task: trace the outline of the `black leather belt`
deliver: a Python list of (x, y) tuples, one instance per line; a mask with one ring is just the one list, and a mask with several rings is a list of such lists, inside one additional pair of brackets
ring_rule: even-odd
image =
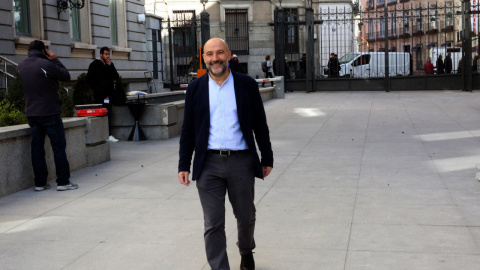
[(247, 152), (250, 150), (213, 150), (209, 149), (208, 151), (207, 149), (207, 153), (216, 154), (218, 154), (222, 156), (227, 156), (234, 155)]

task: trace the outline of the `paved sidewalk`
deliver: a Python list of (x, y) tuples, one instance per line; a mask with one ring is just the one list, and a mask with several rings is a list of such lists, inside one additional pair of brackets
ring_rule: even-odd
[[(285, 100), (272, 100), (265, 103), (275, 158), (274, 171), (265, 181), (258, 180), (256, 187), (257, 220), (255, 257), (258, 270), (318, 270), (354, 269), (397, 270), (403, 269), (440, 270), (445, 269), (477, 270), (480, 264), (480, 182), (475, 181), (476, 163), (480, 163), (480, 93), (419, 91), (415, 92), (347, 92), (287, 93)], [(58, 192), (53, 188), (40, 193), (29, 189), (0, 199), (0, 269), (131, 269), (192, 270), (209, 269), (205, 258), (203, 240), (203, 218), (195, 185), (184, 187), (177, 181), (178, 137), (166, 141), (120, 142), (111, 144), (111, 162), (74, 172), (71, 179), (81, 187), (74, 191)], [(228, 252), (232, 269), (237, 269), (240, 261), (235, 244), (236, 227), (231, 208), (227, 205)]]

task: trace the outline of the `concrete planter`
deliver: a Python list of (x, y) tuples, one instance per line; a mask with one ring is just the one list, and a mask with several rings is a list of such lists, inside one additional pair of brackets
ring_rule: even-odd
[[(144, 132), (148, 140), (165, 140), (179, 135), (180, 133), (183, 122), (184, 101), (178, 101), (164, 104), (146, 104), (142, 115), (139, 121), (139, 123)], [(112, 127), (112, 134), (118, 139), (123, 140), (127, 140), (130, 133), (135, 122), (127, 106), (113, 106)]]
[[(34, 178), (31, 160), (31, 151), (30, 147), (31, 141), (30, 129), (27, 124), (7, 127), (0, 127), (0, 197), (34, 186)], [(107, 117), (80, 118), (76, 117), (63, 119), (67, 144), (66, 154), (70, 164), (70, 170), (74, 171), (89, 166), (93, 166), (110, 160), (110, 147), (106, 140), (108, 137), (108, 122)], [(48, 180), (56, 178), (53, 155), (48, 137), (45, 143), (45, 148), (47, 164), (49, 175)]]

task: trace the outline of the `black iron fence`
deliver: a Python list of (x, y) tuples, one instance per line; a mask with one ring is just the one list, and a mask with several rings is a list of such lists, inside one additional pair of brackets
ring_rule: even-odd
[[(404, 69), (395, 65), (411, 65), (410, 75), (424, 75), (426, 60), (431, 59), (435, 68), (434, 73), (437, 73), (436, 62), (441, 54), (443, 62), (447, 54), (451, 54), (449, 58), (453, 61), (451, 74), (460, 73), (463, 68), (458, 65), (467, 50), (464, 39), (465, 17), (470, 15), (472, 36), (471, 58), (478, 54), (479, 14), (469, 14), (465, 7), (456, 5), (452, 1), (424, 3), (419, 3), (391, 0), (386, 1), (367, 1), (367, 6), (362, 10), (355, 10), (355, 8), (322, 8), (315, 15), (316, 19), (323, 21), (319, 28), (320, 38), (316, 41), (320, 50), (315, 52), (316, 62), (320, 65), (315, 67), (315, 74), (317, 78), (350, 76), (355, 73), (361, 77), (385, 77), (385, 67), (378, 66), (369, 68), (368, 75), (364, 74), (365, 70), (356, 65), (353, 61), (349, 64), (344, 62), (339, 69), (348, 69), (338, 72), (328, 72), (331, 52), (338, 55), (338, 59), (353, 53), (359, 53), (358, 55), (375, 52), (397, 52), (408, 53), (411, 57), (410, 61), (404, 61), (406, 54), (394, 54), (395, 59), (390, 62), (391, 69)], [(478, 2), (468, 10), (480, 10)], [(470, 66), (476, 67), (476, 63), (472, 62)], [(397, 76), (395, 71), (392, 75)]]

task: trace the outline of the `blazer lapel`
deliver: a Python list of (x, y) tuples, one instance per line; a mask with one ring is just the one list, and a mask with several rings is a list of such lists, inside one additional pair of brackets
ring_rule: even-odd
[(202, 105), (206, 107), (207, 113), (206, 122), (208, 123), (207, 128), (208, 131), (210, 127), (210, 115), (209, 96), (209, 77), (208, 73), (203, 76), (204, 78), (200, 88), (201, 92), (200, 99)]
[(234, 81), (234, 87), (236, 102), (237, 108), (237, 112), (239, 123), (241, 123), (243, 112), (243, 104), (244, 104), (243, 100), (244, 94), (242, 90), (243, 88), (241, 84), (241, 80), (236, 76), (236, 73), (232, 72), (233, 77)]

